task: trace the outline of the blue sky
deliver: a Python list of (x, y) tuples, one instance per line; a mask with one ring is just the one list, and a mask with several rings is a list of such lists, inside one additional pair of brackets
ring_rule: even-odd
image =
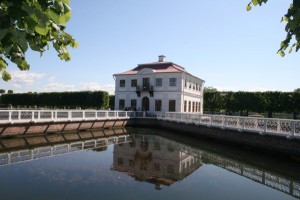
[(106, 90), (113, 94), (114, 86), (113, 74), (129, 70), (141, 63), (157, 61), (157, 56), (162, 54), (166, 56), (167, 61), (171, 61), (185, 67), (187, 71), (206, 81), (205, 86), (215, 87), (221, 90), (227, 90), (262, 91), (269, 90), (292, 91), (300, 86), (300, 53), (288, 54), (283, 58), (276, 54), (280, 44), (285, 36), (284, 28), (285, 24), (280, 22), (281, 18), (286, 12), (288, 7), (292, 0), (279, 1), (271, 0), (262, 7), (255, 7), (248, 13), (245, 8), (250, 0), (205, 1), (201, 0), (98, 0), (71, 0), (72, 17), (67, 26), (67, 30), (79, 43), (79, 48), (70, 50), (73, 59), (69, 62), (61, 61), (52, 47), (42, 57), (36, 52), (29, 51), (26, 56), (31, 66), (30, 72), (21, 72), (11, 63), (8, 68), (14, 79), (7, 83), (2, 81), (1, 88), (14, 90), (16, 92), (34, 92), (84, 90)]

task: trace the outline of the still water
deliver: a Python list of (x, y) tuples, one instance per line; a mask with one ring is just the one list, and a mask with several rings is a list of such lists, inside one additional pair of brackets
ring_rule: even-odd
[(65, 199), (162, 199), (259, 199), (300, 199), (300, 163), (297, 158), (291, 159), (273, 155), (266, 155), (261, 153), (210, 141), (192, 139), (167, 132), (148, 129), (122, 129), (115, 132), (89, 132), (73, 133), (24, 138), (9, 138), (0, 140), (0, 198), (5, 200), (14, 199), (49, 199), (54, 200)]

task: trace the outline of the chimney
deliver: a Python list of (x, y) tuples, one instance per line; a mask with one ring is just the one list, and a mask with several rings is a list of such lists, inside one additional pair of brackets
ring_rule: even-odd
[(158, 62), (165, 62), (165, 58), (167, 58), (163, 55), (159, 55), (158, 58), (159, 56)]

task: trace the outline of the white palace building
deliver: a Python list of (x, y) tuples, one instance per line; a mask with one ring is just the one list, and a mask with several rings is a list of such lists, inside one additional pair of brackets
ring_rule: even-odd
[(204, 80), (201, 79), (189, 73), (181, 66), (172, 62), (165, 61), (165, 56), (161, 55), (159, 58), (158, 62), (140, 64), (135, 68), (126, 72), (115, 74), (113, 75), (115, 80), (115, 110), (137, 110), (155, 112), (184, 112), (203, 113), (203, 94)]

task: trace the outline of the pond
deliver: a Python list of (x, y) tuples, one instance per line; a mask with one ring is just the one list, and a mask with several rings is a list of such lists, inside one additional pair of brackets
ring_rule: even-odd
[(21, 138), (4, 138), (0, 140), (0, 188), (0, 198), (5, 200), (14, 199), (49, 199), (53, 200), (64, 199), (161, 199), (262, 199), (300, 199), (300, 162), (298, 158), (288, 158), (277, 155), (271, 155), (238, 146), (232, 146), (212, 141), (206, 141), (173, 134), (169, 132), (149, 129), (139, 129), (134, 128), (111, 133), (102, 132), (106, 137), (98, 137), (96, 133), (91, 132), (56, 134), (42, 136)]

